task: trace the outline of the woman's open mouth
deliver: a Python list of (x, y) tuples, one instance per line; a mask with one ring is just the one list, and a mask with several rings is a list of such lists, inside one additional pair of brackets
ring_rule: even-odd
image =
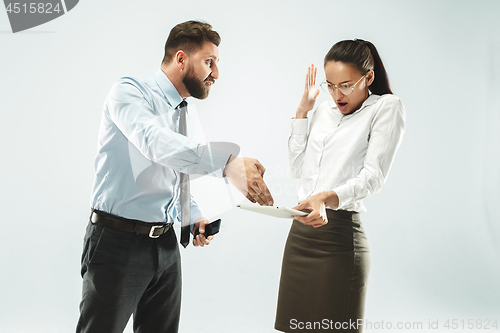
[(337, 102), (337, 105), (340, 111), (343, 111), (346, 107), (348, 103), (345, 103)]

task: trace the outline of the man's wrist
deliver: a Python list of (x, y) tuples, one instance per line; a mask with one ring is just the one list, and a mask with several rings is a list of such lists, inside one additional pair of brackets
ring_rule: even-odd
[(226, 163), (226, 165), (223, 171), (223, 177), (226, 177), (226, 169), (229, 164), (237, 157), (231, 154), (228, 159)]

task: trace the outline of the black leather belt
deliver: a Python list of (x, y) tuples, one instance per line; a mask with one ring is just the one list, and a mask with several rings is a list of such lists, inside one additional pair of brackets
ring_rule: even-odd
[(151, 238), (157, 238), (162, 235), (169, 231), (173, 223), (168, 223), (154, 224), (148, 225), (148, 223), (136, 220), (132, 220), (108, 214), (100, 211), (94, 210), (91, 215), (90, 219), (92, 223), (102, 226), (118, 230), (140, 234), (148, 235)]

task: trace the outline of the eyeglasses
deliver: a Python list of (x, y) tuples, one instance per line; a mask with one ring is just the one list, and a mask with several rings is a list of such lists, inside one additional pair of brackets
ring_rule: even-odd
[(347, 84), (348, 83), (343, 83), (337, 86), (337, 85), (332, 84), (325, 80), (320, 85), (324, 91), (333, 95), (334, 92), (337, 87), (339, 91), (339, 92), (343, 94), (344, 95), (349, 95), (353, 93), (354, 88), (368, 73), (364, 75), (353, 85)]

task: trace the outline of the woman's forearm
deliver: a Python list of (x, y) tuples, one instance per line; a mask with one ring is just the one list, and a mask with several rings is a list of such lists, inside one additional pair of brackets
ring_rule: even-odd
[(322, 192), (318, 194), (323, 202), (325, 203), (325, 206), (334, 208), (339, 206), (339, 199), (335, 191), (331, 190), (332, 191), (328, 191)]

